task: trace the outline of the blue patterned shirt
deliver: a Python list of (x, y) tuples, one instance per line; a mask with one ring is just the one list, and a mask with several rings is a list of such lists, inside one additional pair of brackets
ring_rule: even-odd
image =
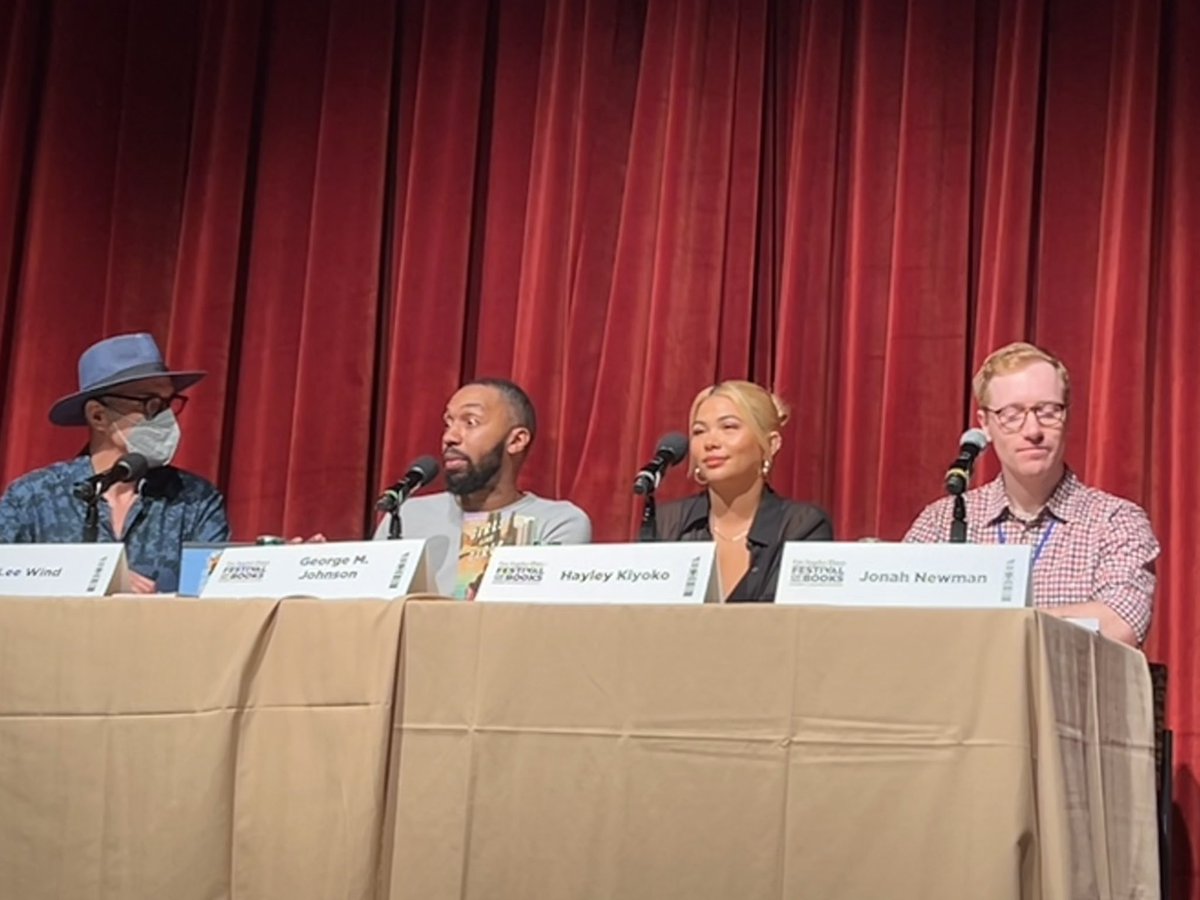
[[(174, 592), (178, 586), (181, 549), (184, 542), (226, 542), (230, 534), (222, 496), (212, 484), (197, 476), (169, 466), (151, 470), (138, 486), (138, 494), (127, 516), (123, 536), (115, 536), (109, 503), (99, 503), (99, 542), (124, 542), (130, 569), (154, 581), (160, 592)], [(0, 543), (79, 543), (83, 538), (87, 503), (75, 495), (75, 487), (93, 475), (92, 459), (86, 454), (26, 474), (12, 483), (0, 499)]]

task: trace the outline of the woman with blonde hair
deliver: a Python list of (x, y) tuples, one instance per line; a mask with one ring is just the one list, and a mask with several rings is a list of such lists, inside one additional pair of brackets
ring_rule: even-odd
[(657, 531), (660, 540), (713, 540), (716, 544), (716, 558), (722, 598), (729, 602), (773, 602), (784, 541), (833, 539), (833, 525), (824, 511), (811, 504), (784, 499), (770, 487), (769, 476), (781, 443), (780, 430), (788, 419), (788, 408), (782, 400), (753, 382), (732, 380), (720, 382), (699, 392), (692, 405), (690, 419), (690, 476), (705, 488), (694, 496), (662, 505), (658, 512)]

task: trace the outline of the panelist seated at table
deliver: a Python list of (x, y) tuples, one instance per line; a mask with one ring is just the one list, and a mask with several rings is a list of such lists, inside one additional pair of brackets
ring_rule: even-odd
[(714, 541), (721, 596), (727, 602), (773, 602), (775, 594), (784, 542), (833, 539), (833, 525), (828, 515), (815, 505), (783, 498), (770, 487), (769, 475), (782, 443), (780, 430), (788, 418), (789, 410), (783, 400), (752, 382), (732, 380), (707, 387), (698, 394), (691, 407), (689, 475), (705, 488), (697, 495), (663, 504), (657, 511), (656, 533), (660, 541)]
[[(1104, 635), (1135, 646), (1144, 640), (1151, 618), (1159, 546), (1145, 512), (1133, 502), (1084, 485), (1064, 462), (1070, 419), (1070, 376), (1064, 364), (1053, 355), (1029, 343), (1013, 343), (994, 352), (985, 361), (973, 382), (979, 422), (996, 450), (1002, 473), (989, 483), (965, 493), (968, 541), (978, 543), (1018, 543), (1031, 545), (1033, 604), (1054, 615), (1097, 619)], [(953, 497), (944, 497), (925, 508), (904, 538), (911, 542), (947, 541), (953, 518)]]
[[(505, 544), (587, 544), (591, 538), (591, 522), (584, 510), (567, 501), (546, 499), (519, 489), (516, 482), (537, 432), (535, 408), (524, 390), (506, 379), (479, 379), (462, 386), (446, 404), (442, 441), (442, 463), (447, 491), (411, 498), (400, 507), (402, 537), (426, 539), (427, 556), (438, 593), (451, 597), (472, 598), (494, 546)], [(388, 537), (391, 517), (386, 514), (374, 534), (375, 540)]]
[(94, 475), (110, 470), (125, 453), (142, 454), (151, 468), (137, 483), (116, 483), (99, 499), (96, 538), (99, 542), (124, 542), (133, 590), (138, 593), (173, 592), (177, 587), (182, 545), (186, 542), (225, 542), (230, 536), (222, 494), (203, 478), (170, 466), (181, 436), (177, 415), (187, 402), (182, 392), (205, 376), (203, 372), (169, 370), (152, 335), (128, 334), (106, 338), (86, 350), (78, 360), (79, 390), (57, 401), (48, 413), (54, 425), (87, 427), (88, 445), (80, 455), (31, 472), (14, 481), (0, 499), (0, 543), (71, 543), (84, 541), (88, 504), (80, 492)]

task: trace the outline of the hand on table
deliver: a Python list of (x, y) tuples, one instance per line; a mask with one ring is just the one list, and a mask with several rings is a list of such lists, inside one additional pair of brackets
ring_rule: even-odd
[(157, 593), (157, 587), (155, 581), (134, 571), (130, 570), (129, 575), (131, 592), (137, 594), (152, 594)]

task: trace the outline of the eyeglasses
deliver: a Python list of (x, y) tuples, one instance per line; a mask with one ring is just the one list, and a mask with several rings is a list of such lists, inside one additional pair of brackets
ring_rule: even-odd
[(1006, 406), (999, 409), (983, 408), (984, 411), (993, 415), (1003, 431), (1011, 433), (1016, 432), (1023, 428), (1029, 413), (1033, 413), (1038, 423), (1044, 427), (1060, 427), (1065, 420), (1067, 408), (1066, 404), (1055, 402), (1043, 402), (1030, 407), (1015, 405)]
[(156, 395), (133, 396), (117, 394), (108, 394), (100, 398), (101, 402), (108, 398), (121, 400), (137, 404), (147, 420), (152, 419), (169, 408), (175, 415), (179, 415), (185, 407), (188, 401), (187, 397), (181, 394), (174, 394), (168, 397)]

